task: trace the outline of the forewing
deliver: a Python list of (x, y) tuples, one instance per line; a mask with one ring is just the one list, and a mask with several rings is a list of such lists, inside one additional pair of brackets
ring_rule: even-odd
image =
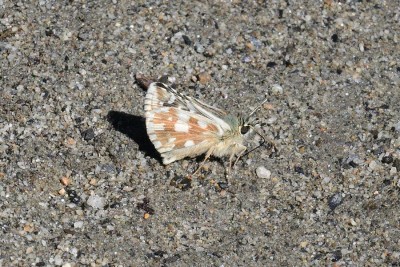
[(149, 137), (157, 150), (163, 158), (163, 163), (168, 164), (174, 161), (187, 157), (194, 157), (202, 154), (206, 152), (213, 146), (220, 141), (220, 138), (223, 134), (223, 129), (216, 123), (204, 116), (185, 110), (174, 107), (163, 107), (146, 112), (146, 126)]
[(153, 82), (155, 83), (151, 83), (147, 91), (144, 108), (146, 112), (153, 111), (160, 108), (165, 107), (173, 107), (175, 108), (190, 111), (185, 100), (182, 95), (172, 88), (162, 83), (158, 82)]
[(224, 111), (215, 107), (206, 104), (194, 98), (189, 97), (182, 94), (178, 92), (174, 89), (167, 85), (159, 82), (154, 82), (149, 85), (146, 96), (145, 103), (145, 111), (154, 110), (161, 107), (174, 107), (179, 109), (193, 112), (201, 114), (209, 118), (209, 112), (219, 117), (223, 117), (227, 115)]

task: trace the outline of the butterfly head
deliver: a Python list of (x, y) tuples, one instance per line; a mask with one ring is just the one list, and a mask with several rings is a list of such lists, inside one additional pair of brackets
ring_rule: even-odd
[(266, 140), (264, 136), (255, 129), (255, 126), (261, 124), (259, 120), (260, 119), (254, 116), (254, 115), (262, 106), (267, 100), (266, 98), (262, 103), (255, 108), (247, 117), (239, 117), (238, 122), (239, 120), (239, 130), (241, 135), (245, 135), (252, 131), (253, 131), (259, 136), (263, 139), (260, 145), (246, 153), (247, 154), (256, 149), (264, 144)]
[(239, 131), (241, 135), (245, 135), (250, 132), (250, 130), (254, 127), (255, 123), (254, 125), (248, 118), (244, 118), (239, 116), (238, 119), (238, 125)]
[(250, 132), (254, 125), (251, 124), (248, 120), (241, 116), (227, 115), (228, 116), (224, 117), (224, 121), (228, 123), (233, 131), (238, 132), (242, 135), (245, 135)]

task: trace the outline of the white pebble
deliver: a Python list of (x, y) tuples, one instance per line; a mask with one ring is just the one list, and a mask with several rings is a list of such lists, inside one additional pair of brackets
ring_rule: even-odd
[(400, 121), (398, 122), (394, 125), (394, 127), (396, 131), (400, 131)]
[(276, 116), (272, 116), (266, 120), (266, 122), (269, 126), (270, 125), (276, 122), (277, 121), (277, 117)]
[(54, 264), (59, 266), (62, 265), (63, 259), (62, 261), (61, 255), (57, 254), (54, 259)]
[(85, 69), (80, 69), (79, 72), (82, 76), (86, 76), (87, 73)]
[(204, 53), (205, 49), (201, 44), (197, 43), (196, 45), (195, 43), (195, 48), (196, 52), (200, 53)]
[(271, 171), (262, 166), (261, 166), (256, 169), (256, 173), (259, 178), (269, 179), (271, 176)]
[(283, 87), (277, 84), (274, 84), (271, 89), (274, 94), (282, 94), (283, 92)]
[(369, 168), (373, 171), (377, 169), (378, 165), (376, 162), (377, 161), (371, 161), (369, 164)]
[(364, 43), (362, 42), (360, 43), (359, 44), (359, 48), (361, 52), (364, 52)]
[(84, 222), (82, 221), (78, 221), (74, 223), (74, 228), (82, 228)]
[(106, 200), (102, 197), (96, 196), (97, 195), (93, 195), (88, 198), (87, 203), (88, 205), (94, 208), (101, 209), (103, 209), (105, 205)]

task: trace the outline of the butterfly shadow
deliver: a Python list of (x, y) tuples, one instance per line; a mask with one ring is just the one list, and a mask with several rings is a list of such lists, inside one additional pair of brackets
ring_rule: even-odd
[(110, 111), (107, 115), (107, 119), (114, 129), (122, 133), (130, 138), (139, 145), (139, 150), (145, 153), (145, 155), (149, 156), (161, 162), (161, 156), (154, 147), (147, 134), (145, 122), (145, 118), (138, 116), (129, 114), (124, 112), (116, 111)]

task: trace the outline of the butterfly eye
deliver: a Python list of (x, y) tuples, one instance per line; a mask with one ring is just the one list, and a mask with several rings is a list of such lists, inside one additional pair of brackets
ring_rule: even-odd
[(243, 135), (247, 133), (250, 129), (250, 126), (246, 125), (244, 126), (242, 126), (240, 130), (241, 134)]

